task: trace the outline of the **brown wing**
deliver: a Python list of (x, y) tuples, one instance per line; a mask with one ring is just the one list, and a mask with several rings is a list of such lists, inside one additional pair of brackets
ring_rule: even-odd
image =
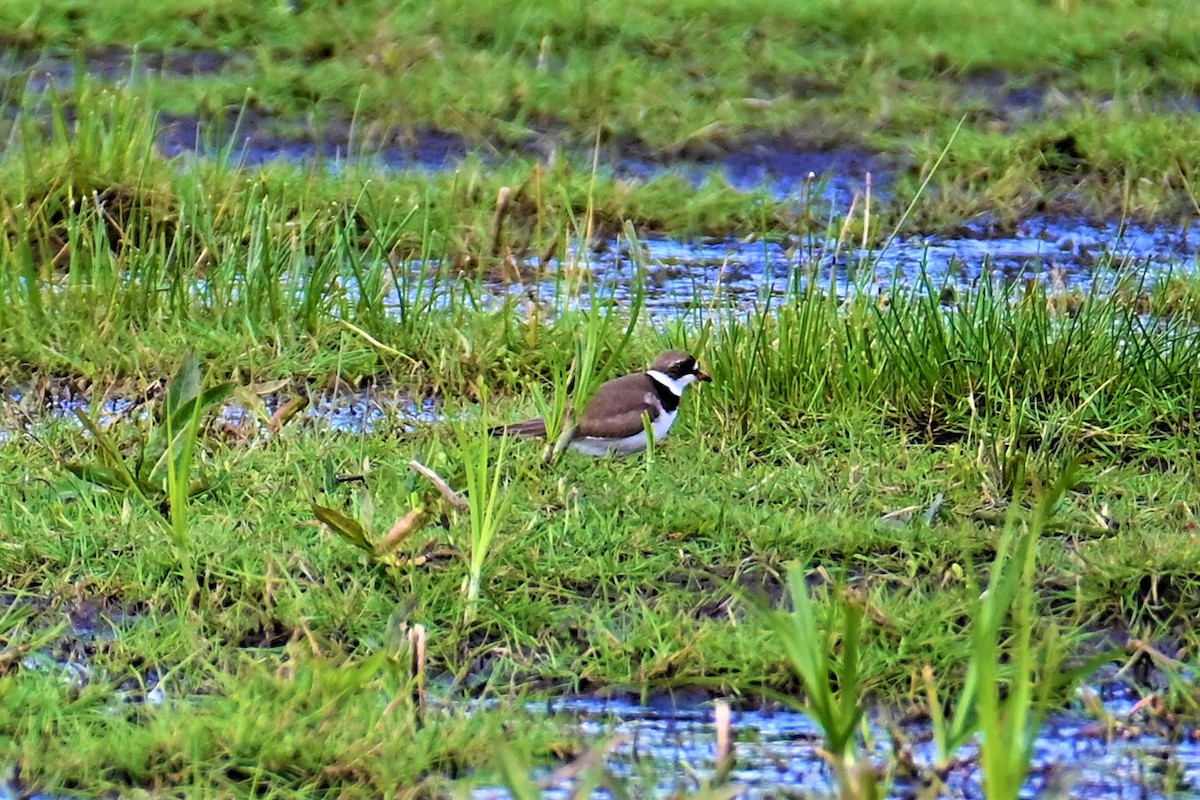
[(652, 422), (662, 410), (649, 379), (645, 372), (620, 377), (602, 384), (589, 403), (579, 422), (576, 432), (577, 437), (623, 438), (644, 431), (643, 415), (648, 414)]
[(541, 418), (528, 421), (493, 427), (488, 430), (489, 435), (496, 436), (508, 435), (528, 437), (537, 437), (544, 438), (546, 434), (546, 423)]

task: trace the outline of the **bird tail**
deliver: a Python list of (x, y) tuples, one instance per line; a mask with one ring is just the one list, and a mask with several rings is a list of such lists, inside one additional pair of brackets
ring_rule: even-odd
[(545, 422), (542, 418), (528, 421), (493, 427), (488, 430), (489, 435), (496, 436), (506, 435), (537, 438), (545, 438), (547, 432)]

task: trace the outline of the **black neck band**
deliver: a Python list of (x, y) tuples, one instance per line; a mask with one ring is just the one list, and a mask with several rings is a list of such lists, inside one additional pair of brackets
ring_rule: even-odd
[(668, 413), (676, 411), (682, 398), (674, 392), (671, 386), (664, 384), (652, 374), (648, 374), (663, 409)]

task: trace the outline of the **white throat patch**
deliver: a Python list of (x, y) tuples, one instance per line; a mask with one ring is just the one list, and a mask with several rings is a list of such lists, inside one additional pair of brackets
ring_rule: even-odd
[(647, 373), (651, 379), (668, 388), (676, 397), (681, 397), (685, 387), (696, 379), (694, 374), (686, 374), (678, 379), (674, 379), (662, 372), (657, 370), (648, 370)]

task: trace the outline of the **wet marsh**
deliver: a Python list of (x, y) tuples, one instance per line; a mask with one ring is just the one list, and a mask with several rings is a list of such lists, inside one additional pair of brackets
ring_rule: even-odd
[[(505, 12), (282, 3), (251, 17), (237, 4), (120, 1), (105, 8), (14, 0), (0, 8), (4, 38), (0, 243), (0, 795), (530, 796), (596, 786), (613, 794), (939, 796), (1189, 796), (1197, 778), (1200, 519), (1200, 293), (1194, 236), (1196, 17), (1169, 0), (1117, 7), (1014, 1), (969, 11), (952, 2), (831, 4), (525, 6)], [(548, 464), (540, 443), (486, 439), (488, 426), (584, 402), (575, 368), (610, 376), (641, 368), (669, 346), (691, 349), (715, 380), (687, 394), (669, 437), (644, 455), (613, 461), (568, 453)], [(715, 744), (730, 730), (710, 721), (724, 699), (732, 703), (734, 761)]]

